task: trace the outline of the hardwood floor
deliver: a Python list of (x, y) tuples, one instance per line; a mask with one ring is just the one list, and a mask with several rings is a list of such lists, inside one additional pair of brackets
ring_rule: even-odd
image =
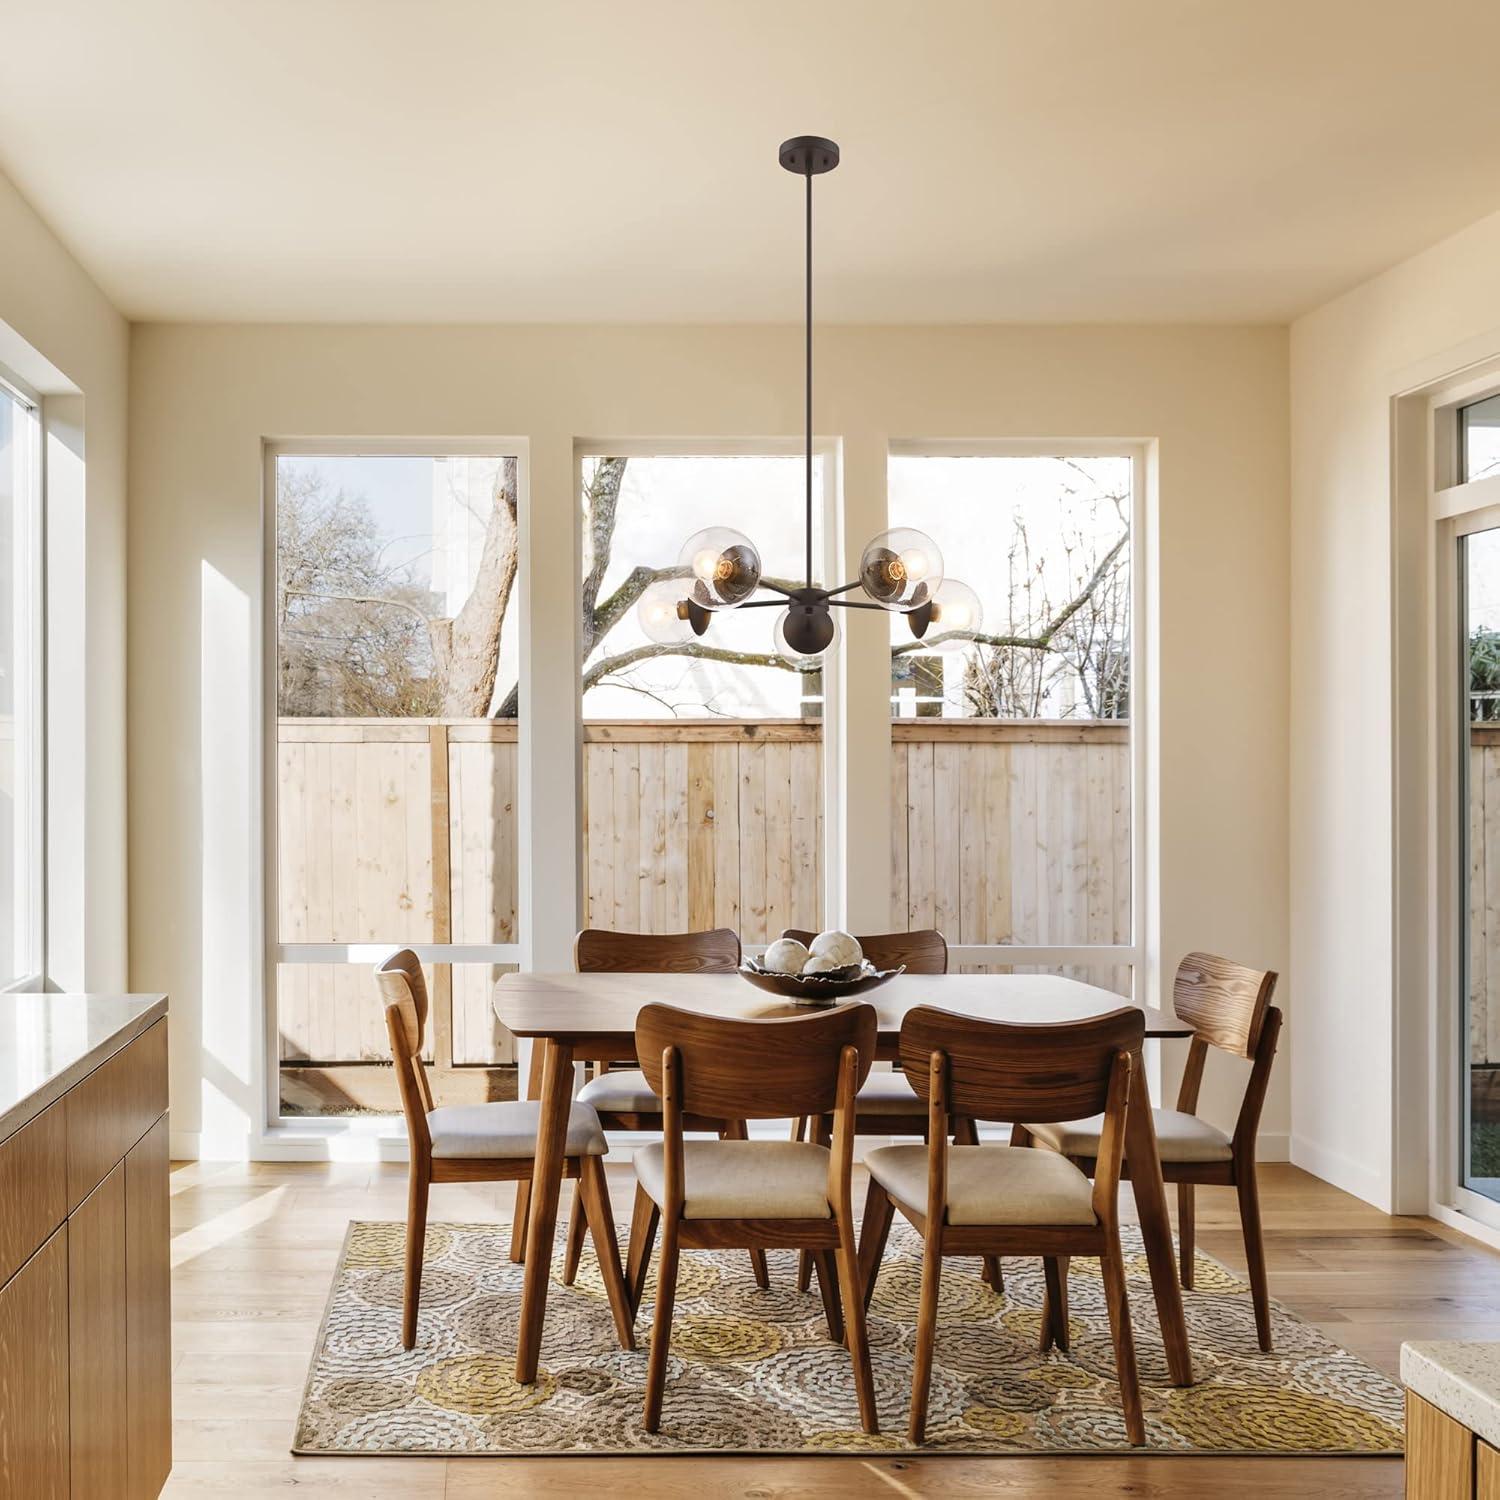
[[(743, 1459), (293, 1459), (287, 1452), (308, 1361), (345, 1227), (352, 1218), (401, 1220), (405, 1211), (405, 1168), (397, 1165), (185, 1164), (172, 1171), (175, 1463), (167, 1497), (305, 1495), (384, 1500), (571, 1495), (620, 1489), (651, 1497), (846, 1497), (993, 1496), (1080, 1500), (1113, 1494), (1180, 1500), (1208, 1495), (1317, 1496), (1322, 1500), (1401, 1495), (1402, 1465), (1392, 1460), (1117, 1457), (985, 1459), (883, 1457)], [(1272, 1165), (1261, 1172), (1271, 1294), (1375, 1365), (1395, 1373), (1401, 1340), (1422, 1337), (1500, 1338), (1500, 1257), (1428, 1220), (1391, 1218), (1293, 1168)], [(1200, 1248), (1242, 1272), (1244, 1264), (1233, 1189), (1199, 1188), (1197, 1222)], [(434, 1189), (433, 1219), (508, 1220), (511, 1185), (463, 1184)], [(630, 1201), (630, 1169), (610, 1169), (615, 1205)]]

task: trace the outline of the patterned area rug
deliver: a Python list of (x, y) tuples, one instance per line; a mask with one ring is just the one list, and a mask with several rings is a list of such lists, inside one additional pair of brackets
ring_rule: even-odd
[[(538, 1382), (516, 1385), (512, 1374), (522, 1270), (508, 1261), (509, 1225), (430, 1225), (418, 1341), (409, 1354), (399, 1346), (403, 1226), (392, 1223), (351, 1223), (310, 1369), (292, 1451), (301, 1454), (436, 1454), (751, 1452), (768, 1453), (904, 1449), (921, 1255), (920, 1239), (897, 1219), (871, 1305), (870, 1336), (882, 1434), (861, 1434), (847, 1353), (829, 1340), (817, 1294), (795, 1291), (796, 1253), (770, 1251), (771, 1290), (756, 1289), (743, 1251), (683, 1252), (661, 1433), (648, 1436), (640, 1423), (655, 1272), (637, 1321), (638, 1350), (620, 1351), (590, 1246), (573, 1289), (560, 1285), (561, 1242), (555, 1259)], [(1273, 1308), (1274, 1355), (1258, 1352), (1248, 1287), (1218, 1262), (1198, 1254), (1195, 1291), (1183, 1294), (1199, 1383), (1186, 1390), (1169, 1386), (1140, 1238), (1127, 1228), (1131, 1303), (1150, 1448), (1167, 1453), (1400, 1454), (1403, 1442), (1401, 1388), (1277, 1304)], [(1003, 1297), (979, 1281), (977, 1261), (945, 1261), (926, 1451), (973, 1454), (1118, 1451), (1126, 1448), (1098, 1261), (1075, 1259), (1070, 1276), (1070, 1355), (1036, 1353), (1043, 1280), (1040, 1260), (1006, 1259)]]

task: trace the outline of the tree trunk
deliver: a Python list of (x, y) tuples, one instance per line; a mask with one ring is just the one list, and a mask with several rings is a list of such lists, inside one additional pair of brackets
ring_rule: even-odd
[(448, 718), (483, 718), (490, 714), (498, 667), (502, 623), (513, 591), (518, 567), (517, 459), (503, 458), (497, 471), (492, 509), (487, 522), (483, 548), (472, 591), (450, 626), (442, 713)]

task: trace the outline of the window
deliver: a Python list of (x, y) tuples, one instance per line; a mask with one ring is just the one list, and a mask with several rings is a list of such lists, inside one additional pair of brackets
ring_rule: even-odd
[[(776, 655), (772, 643), (775, 608), (716, 613), (705, 637), (685, 643), (653, 642), (636, 618), (636, 601), (653, 582), (671, 577), (687, 538), (710, 525), (742, 530), (759, 549), (766, 577), (798, 580), (804, 571), (804, 462), (800, 455), (753, 453), (618, 452), (581, 455), (584, 766), (586, 923), (646, 933), (731, 925), (746, 943), (765, 942), (787, 926), (821, 926), (823, 672), (798, 672)], [(815, 457), (814, 557), (821, 557), (831, 463)]]
[(0, 378), (0, 986), (13, 987), (38, 983), (44, 974), (43, 945), (44, 893), (41, 588), (41, 495), (38, 403)]
[(1458, 414), (1461, 452), (1459, 470), (1464, 483), (1500, 474), (1500, 393), (1460, 408)]
[(1135, 756), (1131, 728), (1133, 636), (1130, 542), (1138, 487), (1136, 457), (1127, 453), (938, 453), (893, 451), (889, 472), (889, 524), (919, 529), (938, 543), (946, 573), (960, 578), (974, 590), (916, 641), (905, 618), (892, 618), (891, 706), (893, 718), (893, 911), (910, 928), (937, 926), (960, 948), (959, 967), (1056, 969), (1129, 992), (1133, 934)]
[(396, 946), (415, 946), (427, 963), (434, 1013), (428, 1036), (437, 1091), (448, 1101), (514, 1094), (514, 1043), (493, 1018), (489, 997), (495, 975), (518, 957), (516, 780), (518, 504), (519, 463), (513, 453), (440, 451), (346, 452), (286, 448), (271, 458), (275, 531), (274, 784), (277, 847), (273, 928), (282, 1113), (323, 1114), (398, 1107), (389, 1077), (384, 1019), (371, 990), (369, 963)]

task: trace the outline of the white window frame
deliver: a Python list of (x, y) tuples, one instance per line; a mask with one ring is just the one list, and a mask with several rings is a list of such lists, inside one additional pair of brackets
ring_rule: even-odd
[(21, 722), (23, 701), (29, 735), (16, 741), (18, 786), (26, 786), (26, 801), (16, 828), (17, 839), (24, 840), (24, 880), (18, 881), (17, 931), (25, 933), (26, 952), (32, 961), (26, 973), (12, 977), (0, 987), (5, 992), (31, 991), (44, 987), (46, 980), (46, 890), (47, 884), (46, 799), (45, 498), (43, 397), (19, 377), (0, 365), (0, 391), (16, 403), (24, 421), (24, 495), (17, 498), (24, 507), (24, 544), (16, 561), (26, 584), (26, 595), (15, 613), (17, 674), (25, 673), (16, 686), (17, 719)]
[(1438, 383), (1427, 398), (1429, 471), (1428, 512), (1433, 548), (1433, 679), (1436, 792), (1435, 838), (1434, 1029), (1431, 1207), (1436, 1216), (1471, 1226), (1489, 1240), (1500, 1234), (1500, 1204), (1466, 1186), (1463, 1172), (1469, 1092), (1463, 1070), (1468, 1055), (1466, 942), (1469, 898), (1467, 871), (1468, 834), (1467, 765), (1460, 736), (1467, 709), (1468, 680), (1464, 665), (1464, 627), (1461, 615), (1465, 582), (1459, 568), (1459, 540), (1500, 526), (1500, 474), (1466, 482), (1461, 476), (1460, 410), (1500, 390), (1500, 368)]
[[(529, 502), (528, 441), (512, 437), (487, 437), (274, 439), (263, 442), (262, 488), (263, 617), (261, 679), (261, 890), (260, 974), (254, 979), (254, 992), (262, 995), (262, 1024), (259, 1037), (266, 1129), (287, 1144), (295, 1137), (398, 1136), (396, 1116), (320, 1117), (282, 1114), (276, 976), (278, 964), (375, 965), (402, 948), (410, 948), (424, 964), (520, 964), (531, 910), (525, 819), (518, 819), (518, 942), (496, 944), (420, 943), (280, 943), (278, 934), (277, 719), (276, 545), (276, 468), (281, 457), (516, 457), (518, 491), (523, 507)], [(519, 713), (519, 754), (525, 761), (530, 731), (523, 671)], [(530, 625), (525, 591), (518, 588), (512, 607), (524, 637)]]
[(1129, 943), (1104, 945), (966, 944), (949, 946), (953, 965), (1005, 964), (1023, 967), (1131, 966), (1133, 999), (1140, 1004), (1149, 995), (1148, 936), (1152, 931), (1149, 902), (1149, 854), (1153, 832), (1148, 823), (1148, 774), (1151, 750), (1148, 707), (1151, 690), (1149, 643), (1149, 577), (1146, 565), (1150, 444), (1137, 439), (1110, 441), (1048, 439), (992, 440), (893, 440), (889, 445), (890, 457), (1125, 457), (1132, 462), (1132, 489), (1130, 523), (1130, 711), (1129, 726), (1131, 761), (1131, 937)]

